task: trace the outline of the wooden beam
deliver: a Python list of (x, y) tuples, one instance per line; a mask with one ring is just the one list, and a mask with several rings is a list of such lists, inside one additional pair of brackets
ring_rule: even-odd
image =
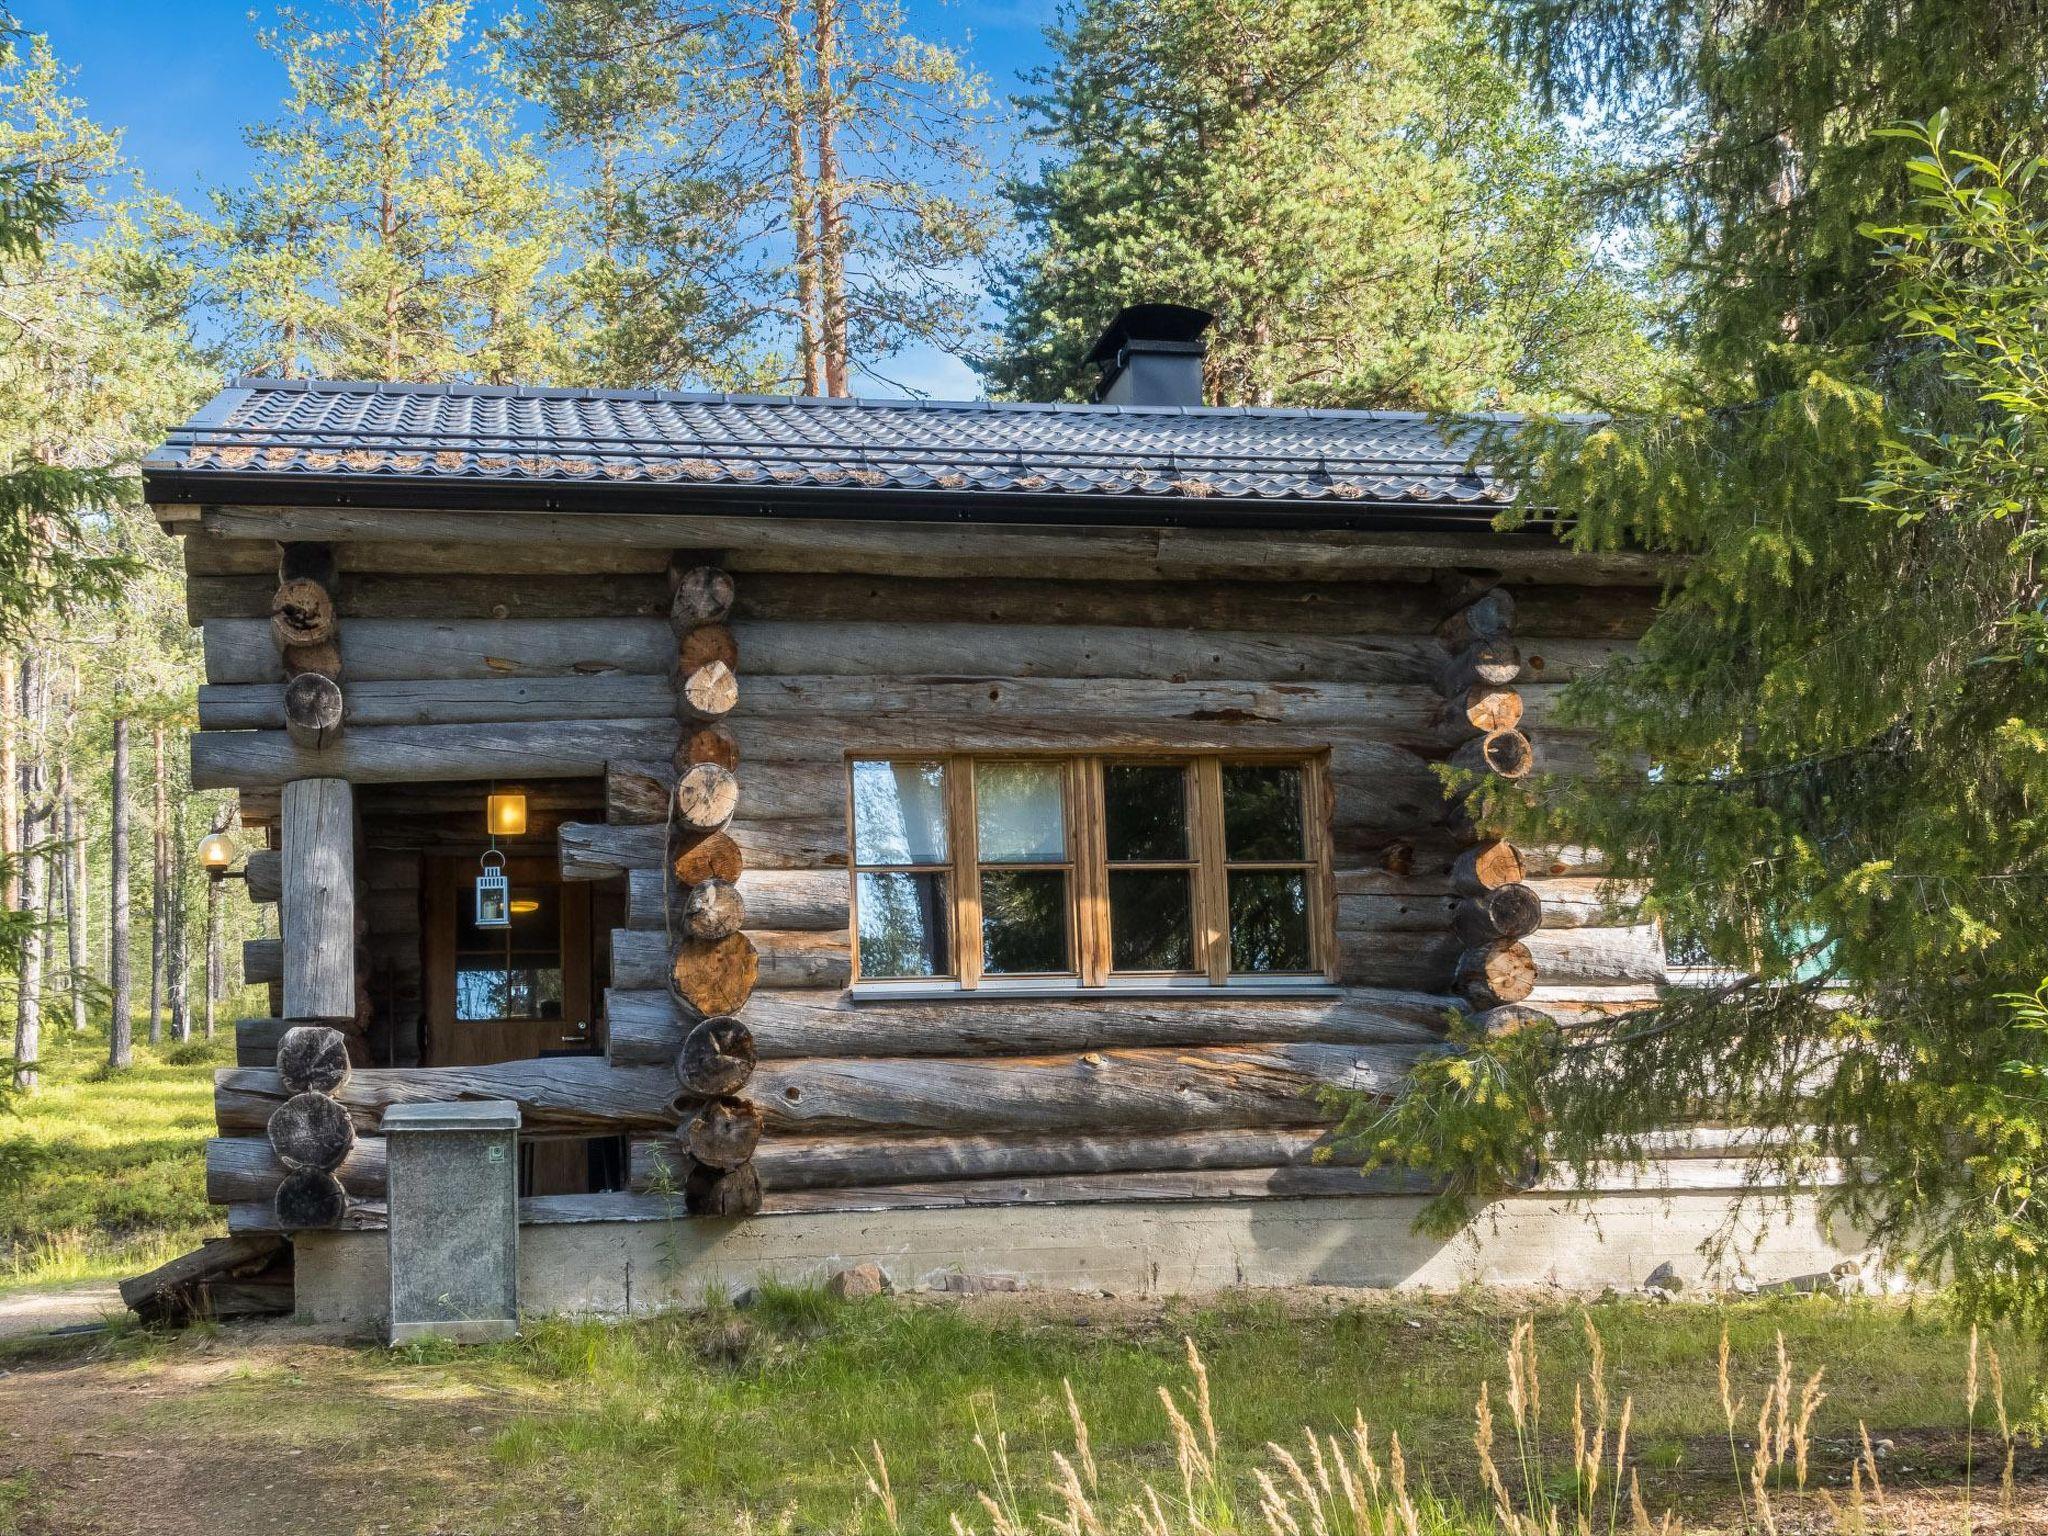
[[(746, 911), (746, 926), (768, 929), (831, 931), (846, 929), (849, 919), (849, 876), (842, 870), (792, 870), (746, 869), (737, 886)], [(664, 904), (665, 879), (659, 869), (628, 870), (626, 926), (658, 933), (666, 930), (667, 913)], [(668, 898), (676, 902), (680, 916), (680, 895)]]
[[(759, 928), (750, 912), (744, 929), (755, 949), (758, 961), (757, 981), (761, 987), (786, 989), (846, 987), (851, 978), (851, 945), (846, 931), (796, 931)], [(652, 989), (667, 985), (671, 966), (669, 941), (663, 932), (627, 928), (613, 930), (611, 946), (612, 982), (623, 989)]]
[[(351, 678), (345, 690), (344, 719), (350, 726), (435, 725), (655, 718), (673, 714), (673, 688), (665, 677), (607, 674), (587, 677), (514, 678), (364, 681)], [(285, 724), (284, 702), (276, 683), (204, 684), (198, 690), (199, 726), (208, 730), (281, 729)]]
[(282, 927), (286, 936), (283, 958), (283, 1015), (299, 1021), (353, 1021), (356, 1015), (354, 840), (353, 790), (346, 778), (302, 778), (283, 785)]
[[(674, 665), (674, 641), (663, 621), (656, 619), (609, 618), (578, 620), (437, 621), (433, 620), (359, 620), (348, 625), (346, 644), (347, 682), (436, 679), (471, 680), (510, 677), (578, 677), (620, 673), (665, 677)], [(266, 621), (219, 619), (206, 621), (202, 629), (206, 681), (217, 684), (280, 682), (284, 673)]]
[(191, 736), (192, 785), (199, 789), (261, 789), (319, 772), (362, 784), (602, 776), (609, 753), (643, 756), (674, 739), (674, 725), (670, 721), (633, 719), (610, 722), (601, 730), (579, 722), (368, 727), (351, 731), (331, 750), (309, 753), (281, 731), (200, 731)]
[[(496, 620), (666, 617), (670, 594), (659, 574), (574, 574), (542, 568), (530, 580), (452, 581), (414, 566), (403, 573), (353, 573), (335, 594), (337, 612), (343, 620), (372, 619)], [(276, 582), (262, 574), (203, 574), (190, 572), (190, 559), (185, 585), (188, 622), (197, 625), (209, 619), (257, 617), (266, 611)], [(344, 570), (359, 570), (348, 559), (348, 546), (336, 548)]]
[[(1396, 1044), (1424, 1045), (1440, 1039), (1456, 999), (1427, 993), (1349, 989), (1338, 995), (1308, 998), (1264, 998), (1229, 992), (1183, 1000), (1081, 996), (1046, 999), (952, 996), (932, 1001), (856, 1001), (839, 991), (765, 988), (757, 990), (740, 1013), (762, 1058), (1028, 1054), (1116, 1047), (1154, 1047), (1306, 1042), (1339, 1045)], [(621, 1065), (671, 1065), (693, 1020), (666, 990), (612, 989), (606, 997), (610, 1059)]]

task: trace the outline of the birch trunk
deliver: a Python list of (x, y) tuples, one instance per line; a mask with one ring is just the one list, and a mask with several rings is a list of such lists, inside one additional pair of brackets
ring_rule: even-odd
[(108, 966), (110, 993), (109, 1064), (113, 1069), (125, 1069), (132, 1064), (132, 975), (130, 901), (129, 721), (125, 716), (114, 719), (110, 792), (111, 808), (109, 878), (109, 943)]
[(61, 851), (62, 893), (68, 953), (67, 980), (73, 1031), (82, 1033), (87, 1025), (87, 935), (88, 885), (81, 818), (67, 763), (59, 769), (59, 800), (61, 820)]
[(0, 883), (4, 883), (4, 903), (7, 910), (16, 910), (20, 903), (21, 801), (18, 752), (20, 707), (19, 700), (20, 676), (15, 656), (0, 656)]

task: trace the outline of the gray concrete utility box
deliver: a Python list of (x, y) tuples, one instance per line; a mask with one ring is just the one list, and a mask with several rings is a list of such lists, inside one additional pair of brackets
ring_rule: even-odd
[(389, 1340), (395, 1344), (428, 1337), (483, 1343), (515, 1336), (518, 1328), (518, 1258), (517, 1135), (521, 1121), (518, 1105), (503, 1101), (398, 1104), (386, 1109), (381, 1124), (387, 1142), (390, 1302)]

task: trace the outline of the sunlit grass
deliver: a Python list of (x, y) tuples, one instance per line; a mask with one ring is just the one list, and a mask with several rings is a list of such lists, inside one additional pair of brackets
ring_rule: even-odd
[(46, 1025), (38, 1090), (0, 1102), (0, 1288), (104, 1279), (134, 1273), (173, 1256), (221, 1230), (219, 1215), (204, 1199), (203, 1146), (213, 1127), (213, 1068), (234, 1062), (232, 1034), (153, 1049), (139, 1038), (133, 1068), (118, 1074), (106, 1070), (106, 1037), (98, 1027), (81, 1035), (61, 1026)]

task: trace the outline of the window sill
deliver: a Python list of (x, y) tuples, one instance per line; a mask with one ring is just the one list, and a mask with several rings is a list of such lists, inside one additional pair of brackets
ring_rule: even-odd
[(1279, 980), (1234, 980), (1219, 986), (1198, 979), (1180, 983), (1152, 980), (1093, 986), (1046, 982), (983, 983), (975, 989), (961, 988), (957, 983), (883, 982), (854, 984), (847, 995), (854, 1004), (876, 1003), (1035, 1000), (1135, 1001), (1172, 999), (1319, 998), (1342, 997), (1344, 989), (1317, 977)]

